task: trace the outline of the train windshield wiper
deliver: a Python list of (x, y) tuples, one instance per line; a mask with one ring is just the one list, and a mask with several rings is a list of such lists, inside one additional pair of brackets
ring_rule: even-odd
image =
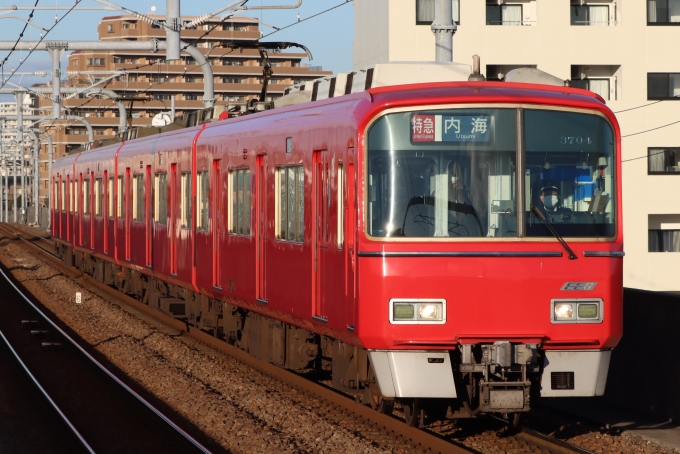
[(547, 229), (560, 243), (568, 255), (568, 259), (571, 260), (577, 259), (576, 254), (571, 250), (567, 244), (546, 218), (538, 207), (532, 205), (531, 211), (541, 220), (543, 224)]

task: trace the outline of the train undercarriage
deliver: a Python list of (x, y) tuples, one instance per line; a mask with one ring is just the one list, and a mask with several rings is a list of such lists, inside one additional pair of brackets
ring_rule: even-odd
[(261, 360), (296, 371), (314, 373), (322, 379), (330, 379), (333, 389), (353, 395), (359, 401), (382, 413), (391, 414), (397, 403), (401, 406), (406, 424), (419, 427), (428, 419), (449, 419), (472, 418), (482, 414), (493, 414), (516, 426), (521, 424), (523, 414), (530, 410), (531, 397), (540, 396), (543, 353), (537, 344), (520, 344), (501, 341), (490, 343), (461, 344), (451, 350), (407, 351), (414, 357), (422, 358), (428, 364), (445, 367), (452, 379), (446, 386), (454, 386), (445, 397), (432, 398), (418, 391), (418, 383), (406, 384), (401, 376), (398, 391), (383, 383), (385, 375), (381, 368), (394, 366), (386, 365), (384, 351), (370, 351), (352, 346), (336, 339), (306, 330), (160, 280), (73, 249), (70, 245), (57, 243), (57, 253), (67, 265), (78, 269), (103, 284), (111, 286), (166, 314), (213, 335)]

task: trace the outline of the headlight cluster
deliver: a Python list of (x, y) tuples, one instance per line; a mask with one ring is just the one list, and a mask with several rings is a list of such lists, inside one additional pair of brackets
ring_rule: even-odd
[(598, 323), (602, 322), (602, 299), (553, 299), (551, 302), (551, 323)]
[(391, 299), (389, 305), (390, 319), (390, 323), (395, 324), (443, 324), (446, 320), (446, 301), (442, 299)]

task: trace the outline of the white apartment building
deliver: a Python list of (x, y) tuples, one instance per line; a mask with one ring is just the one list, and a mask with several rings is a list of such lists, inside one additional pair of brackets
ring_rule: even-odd
[[(520, 67), (534, 67), (600, 94), (617, 115), (622, 131), (624, 241), (626, 256), (624, 260), (624, 283), (626, 287), (660, 291), (680, 291), (680, 54), (673, 43), (680, 43), (680, 0), (452, 0), (454, 20), (459, 24), (454, 39), (454, 61), (471, 64), (471, 55), (481, 55), (483, 73), (490, 79), (501, 80), (510, 70)], [(435, 53), (434, 38), (430, 26), (434, 16), (434, 0), (354, 0), (355, 16), (354, 69), (392, 61), (433, 61)]]

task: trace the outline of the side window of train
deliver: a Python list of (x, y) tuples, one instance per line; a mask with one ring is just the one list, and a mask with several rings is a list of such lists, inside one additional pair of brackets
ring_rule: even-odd
[(144, 174), (134, 175), (133, 180), (133, 221), (144, 221), (144, 209), (145, 205), (144, 200), (144, 188), (145, 190), (144, 181)]
[(250, 235), (250, 195), (250, 169), (234, 169), (229, 172), (229, 211), (228, 215), (229, 223), (229, 233), (237, 235)]
[(154, 203), (155, 223), (162, 225), (167, 225), (168, 211), (168, 196), (167, 173), (155, 174), (155, 205)]
[(66, 183), (67, 182), (63, 181), (61, 183), (61, 211), (65, 212), (66, 210), (65, 200), (66, 200), (65, 196), (66, 188)]
[(82, 188), (82, 206), (83, 214), (90, 214), (90, 179), (83, 179)]
[(209, 171), (200, 171), (197, 175), (197, 205), (198, 203), (197, 212), (197, 229), (202, 230), (208, 230), (209, 226)]
[(117, 198), (117, 217), (122, 219), (123, 214), (123, 210), (125, 197), (124, 190), (124, 179), (123, 175), (118, 177)]
[(277, 188), (276, 195), (276, 236), (280, 240), (299, 243), (303, 243), (304, 233), (304, 170), (303, 166), (289, 166), (277, 168), (276, 175), (276, 184)]
[(181, 228), (191, 228), (192, 216), (192, 205), (191, 201), (192, 187), (191, 173), (187, 172), (183, 172), (181, 178)]
[(74, 202), (75, 198), (74, 193), (74, 181), (72, 180), (70, 181), (69, 182), (69, 210), (72, 214), (75, 210), (75, 207)]
[(339, 162), (338, 166), (337, 179), (337, 239), (338, 249), (342, 249), (344, 241), (344, 183), (343, 164)]
[(113, 191), (114, 193), (114, 179), (115, 178), (111, 177), (108, 180), (108, 189), (107, 193), (108, 201), (107, 199), (108, 212), (108, 216), (109, 218), (113, 218), (114, 214)]
[(102, 199), (103, 195), (102, 178), (97, 178), (95, 181), (95, 216), (102, 216)]

